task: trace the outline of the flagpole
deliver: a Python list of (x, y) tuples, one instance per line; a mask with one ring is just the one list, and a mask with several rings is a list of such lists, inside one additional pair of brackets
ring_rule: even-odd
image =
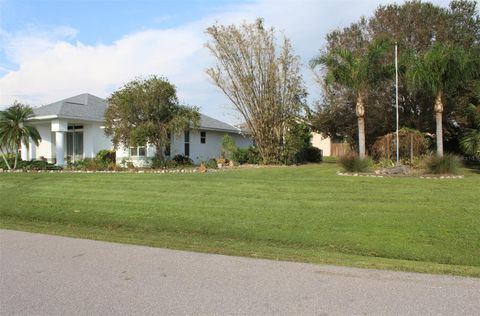
[(396, 41), (395, 43), (395, 76), (396, 104), (396, 160), (397, 166), (399, 163), (399, 117), (398, 96), (398, 46)]

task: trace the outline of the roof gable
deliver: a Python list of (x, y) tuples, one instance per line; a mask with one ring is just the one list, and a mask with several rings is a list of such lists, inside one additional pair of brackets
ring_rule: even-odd
[(59, 101), (36, 108), (33, 109), (35, 117), (51, 116), (55, 116), (59, 118), (75, 118), (85, 120), (100, 121), (104, 121), (104, 113), (107, 107), (107, 104), (105, 100), (90, 94), (85, 93)]

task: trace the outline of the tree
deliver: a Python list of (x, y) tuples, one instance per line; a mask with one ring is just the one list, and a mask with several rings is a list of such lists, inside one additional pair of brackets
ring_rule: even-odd
[(13, 169), (16, 169), (18, 158), (18, 154), (22, 143), (28, 146), (31, 139), (38, 147), (41, 137), (38, 131), (35, 127), (27, 125), (27, 120), (34, 115), (32, 108), (27, 105), (19, 103), (15, 101), (12, 106), (3, 111), (0, 112), (0, 149), (2, 152), (2, 156), (6, 164), (8, 169), (12, 169), (6, 157), (6, 153), (13, 151), (15, 155)]
[[(398, 42), (399, 54), (399, 125), (434, 134), (436, 129), (431, 94), (426, 91), (411, 91), (407, 86), (406, 71), (409, 61), (408, 55), (422, 55), (436, 43), (459, 47), (465, 50), (478, 50), (480, 42), (480, 19), (478, 14), (476, 1), (451, 1), (448, 7), (437, 6), (428, 2), (408, 1), (402, 4), (379, 5), (371, 17), (361, 19), (342, 29), (335, 30), (326, 35), (327, 42), (322, 52), (327, 53), (342, 48), (347, 49), (357, 54), (362, 54), (369, 43), (385, 38)], [(310, 118), (312, 126), (319, 132), (337, 139), (345, 139), (353, 145), (358, 138), (356, 125), (354, 96), (351, 90), (337, 84), (327, 84), (322, 80), (321, 85), (323, 96), (317, 105)], [(370, 150), (376, 139), (395, 130), (395, 105), (394, 76), (384, 78), (375, 84), (375, 89), (369, 89), (366, 100), (368, 108), (365, 114), (366, 134), (366, 145)], [(466, 84), (457, 89), (444, 92), (444, 146), (450, 150), (457, 150), (458, 141), (463, 132), (464, 110), (469, 103), (473, 92)], [(385, 56), (385, 63), (394, 65), (393, 47), (391, 52)]]
[(198, 128), (200, 116), (197, 108), (179, 104), (175, 86), (163, 78), (153, 76), (146, 79), (142, 78), (136, 79), (126, 84), (107, 99), (108, 105), (105, 115), (105, 133), (112, 138), (113, 145), (117, 148), (121, 145), (125, 147), (152, 144), (156, 147), (156, 158), (164, 161), (163, 149), (169, 142), (168, 133), (180, 133), (189, 128)]
[(469, 68), (469, 56), (462, 48), (458, 47), (448, 46), (438, 43), (423, 54), (412, 57), (406, 72), (407, 84), (412, 91), (424, 90), (434, 98), (434, 107), (436, 123), (436, 143), (438, 156), (443, 156), (443, 139), (442, 116), (444, 110), (445, 96), (446, 91), (456, 90), (462, 82), (468, 78)]
[(480, 158), (480, 82), (476, 82), (476, 104), (478, 105), (470, 104), (466, 109), (466, 115), (468, 122), (468, 124), (460, 140), (460, 146), (464, 153), (471, 155), (477, 158)]
[(300, 72), (299, 59), (293, 53), (290, 41), (284, 36), (280, 45), (277, 44), (274, 28), (266, 29), (262, 19), (257, 19), (255, 23), (249, 24), (244, 23), (239, 26), (233, 25), (226, 26), (216, 25), (210, 27), (205, 31), (212, 39), (206, 46), (217, 60), (217, 65), (208, 69), (207, 73), (215, 84), (227, 97), (243, 117), (254, 138), (264, 164), (285, 162), (288, 136), (291, 127), (299, 117), (305, 105), (306, 92)]
[(364, 52), (357, 54), (350, 50), (343, 48), (339, 48), (319, 56), (311, 61), (312, 68), (321, 65), (326, 68), (325, 80), (331, 84), (336, 83), (344, 87), (353, 91), (356, 101), (355, 111), (357, 118), (358, 128), (359, 154), (360, 158), (365, 158), (365, 100), (371, 86), (383, 76), (387, 74), (388, 70), (382, 65), (382, 61), (386, 53), (387, 41), (380, 41), (370, 44)]

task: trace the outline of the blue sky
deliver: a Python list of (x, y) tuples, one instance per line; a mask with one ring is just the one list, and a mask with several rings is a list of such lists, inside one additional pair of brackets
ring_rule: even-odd
[[(0, 107), (4, 107), (17, 100), (37, 106), (86, 92), (105, 97), (126, 82), (138, 76), (158, 75), (165, 76), (177, 86), (179, 97), (182, 102), (200, 107), (203, 113), (233, 123), (241, 120), (224, 96), (209, 82), (204, 70), (213, 65), (214, 61), (204, 46), (207, 39), (204, 33), (205, 28), (216, 22), (227, 24), (252, 21), (257, 17), (264, 17), (266, 24), (284, 32), (292, 41), (294, 49), (305, 65), (322, 48), (326, 34), (336, 28), (346, 26), (363, 15), (369, 16), (379, 4), (392, 2), (380, 0), (266, 0), (233, 1), (219, 0), (160, 0), (156, 1), (142, 0), (133, 1), (119, 0), (62, 0), (52, 1), (0, 0)], [(321, 94), (308, 67), (303, 67), (302, 72), (310, 94), (309, 101), (313, 103)], [(445, 0), (432, 1), (445, 6), (449, 3)]]

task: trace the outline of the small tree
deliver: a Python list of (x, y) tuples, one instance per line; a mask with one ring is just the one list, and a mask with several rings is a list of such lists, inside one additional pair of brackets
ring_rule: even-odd
[(466, 51), (459, 47), (448, 46), (440, 44), (436, 44), (431, 48), (421, 55), (412, 56), (408, 62), (406, 75), (409, 88), (412, 92), (427, 91), (434, 99), (434, 107), (436, 123), (436, 143), (438, 156), (443, 156), (443, 130), (442, 123), (445, 100), (445, 94), (447, 91), (456, 90), (462, 82), (466, 81), (475, 69), (471, 63), (470, 56)]
[(354, 93), (356, 100), (356, 111), (358, 126), (359, 154), (360, 158), (364, 158), (366, 153), (365, 144), (365, 100), (370, 88), (377, 82), (389, 74), (389, 68), (382, 65), (385, 56), (388, 43), (382, 40), (374, 42), (367, 47), (364, 51), (356, 52), (343, 48), (333, 50), (326, 54), (321, 55), (311, 61), (311, 68), (321, 65), (326, 68), (325, 81), (329, 84), (338, 84), (350, 90)]
[(18, 154), (22, 143), (28, 146), (30, 139), (38, 146), (41, 140), (41, 136), (36, 128), (26, 124), (27, 120), (34, 115), (32, 108), (28, 105), (22, 104), (15, 101), (12, 106), (3, 111), (0, 112), (0, 149), (2, 153), (2, 156), (6, 164), (8, 169), (12, 169), (6, 157), (6, 154), (11, 151), (15, 154), (15, 159), (13, 169), (16, 169), (18, 158)]
[(237, 149), (237, 148), (236, 144), (234, 140), (229, 134), (225, 134), (222, 140), (222, 157), (230, 159)]
[(110, 136), (115, 147), (121, 146), (136, 146), (149, 143), (156, 146), (156, 159), (164, 160), (163, 149), (169, 142), (168, 133), (180, 133), (189, 128), (198, 128), (200, 116), (197, 108), (179, 104), (176, 93), (176, 88), (166, 79), (153, 76), (146, 79), (141, 78), (131, 81), (112, 94), (107, 100), (109, 105), (105, 114), (105, 134)]
[(216, 66), (206, 70), (213, 82), (228, 98), (243, 117), (255, 141), (264, 163), (282, 163), (290, 128), (300, 115), (304, 106), (306, 93), (300, 73), (298, 57), (293, 55), (292, 48), (289, 40), (284, 37), (281, 44), (277, 45), (275, 29), (265, 29), (262, 19), (257, 19), (255, 23), (229, 26), (215, 25), (208, 28), (206, 32), (212, 39), (206, 45), (218, 62)]

